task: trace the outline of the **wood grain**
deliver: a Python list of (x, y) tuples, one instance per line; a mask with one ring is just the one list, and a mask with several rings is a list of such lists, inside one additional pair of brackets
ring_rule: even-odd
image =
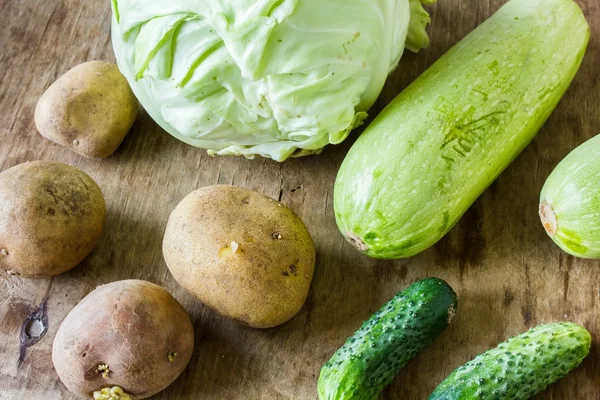
[[(595, 340), (590, 357), (577, 370), (541, 395), (539, 399), (600, 399), (600, 353), (600, 262), (579, 260), (562, 253), (544, 233), (537, 216), (537, 196), (548, 174), (568, 152), (600, 131), (600, 94), (598, 68), (600, 61), (600, 4), (595, 0), (579, 0), (593, 30), (588, 54), (570, 90), (536, 139), (473, 206), (455, 228), (435, 247), (409, 260), (381, 262), (359, 256), (338, 233), (333, 216), (332, 189), (337, 169), (358, 131), (344, 144), (326, 149), (322, 155), (278, 163), (263, 159), (209, 158), (204, 151), (185, 145), (162, 131), (144, 112), (117, 153), (104, 161), (90, 161), (43, 139), (34, 129), (33, 112), (38, 97), (57, 77), (80, 62), (95, 59), (114, 60), (109, 37), (110, 1), (57, 0), (0, 0), (0, 171), (30, 160), (45, 159), (59, 160), (80, 167), (97, 180), (105, 195), (109, 209), (108, 223), (99, 247), (76, 269), (50, 280), (29, 280), (0, 276), (0, 399), (72, 399), (52, 369), (51, 345), (59, 324), (74, 305), (97, 285), (125, 278), (145, 279), (163, 285), (188, 309), (194, 322), (197, 347), (187, 371), (169, 388), (154, 398), (159, 399), (316, 399), (315, 383), (321, 366), (363, 320), (397, 292), (419, 278), (435, 275), (448, 281), (460, 295), (460, 309), (454, 322), (440, 339), (407, 366), (384, 393), (382, 399), (424, 399), (449, 372), (478, 353), (536, 324), (567, 319), (587, 326)], [(257, 190), (282, 201), (296, 211), (306, 223), (317, 245), (318, 263), (311, 293), (300, 315), (282, 327), (264, 331), (244, 328), (209, 311), (177, 285), (167, 270), (161, 254), (161, 240), (169, 213), (184, 196), (198, 187), (217, 183), (235, 184)], [(443, 53), (495, 11), (505, 0), (444, 0), (432, 7), (431, 48), (417, 55), (407, 54), (370, 114), (374, 115)], [(19, 363), (19, 332), (26, 317), (47, 299), (48, 333), (28, 350), (23, 361)]]

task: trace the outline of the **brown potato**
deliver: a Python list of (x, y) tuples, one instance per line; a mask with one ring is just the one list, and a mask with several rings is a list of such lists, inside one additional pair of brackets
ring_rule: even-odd
[(250, 190), (236, 187), (219, 185), (203, 188), (192, 193), (182, 200), (170, 216), (163, 241), (163, 251), (166, 262), (172, 274), (181, 285), (207, 305), (222, 314), (253, 327), (268, 328), (284, 323), (298, 313), (306, 299), (313, 275), (315, 259), (315, 251), (312, 239), (303, 223), (291, 210), (274, 200)]
[(105, 201), (98, 185), (85, 173), (77, 168), (62, 163), (51, 161), (36, 161), (18, 165), (5, 171), (0, 174), (0, 268), (12, 274), (28, 277), (49, 277), (65, 272), (80, 263), (95, 247), (101, 235), (104, 226), (107, 211)]
[[(166, 388), (183, 372), (191, 357), (194, 344), (194, 334), (192, 324), (186, 310), (165, 289), (152, 283), (139, 280), (124, 280), (101, 286), (86, 296), (65, 318), (58, 331), (53, 344), (52, 355), (54, 366), (61, 380), (72, 393), (85, 398), (112, 399), (107, 394), (113, 389), (115, 399), (143, 399), (151, 396)], [(118, 396), (118, 391), (124, 392)]]
[(93, 158), (103, 158), (112, 154), (121, 144), (135, 120), (138, 107), (137, 101), (126, 80), (115, 64), (102, 61), (92, 61), (77, 66), (66, 73), (47, 89), (38, 102), (35, 112), (35, 124), (41, 135), (54, 142), (71, 149), (82, 156)]

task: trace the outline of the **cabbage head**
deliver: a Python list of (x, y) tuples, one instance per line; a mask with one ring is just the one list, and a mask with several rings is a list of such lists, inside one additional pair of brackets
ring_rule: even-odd
[(165, 130), (186, 143), (209, 150), (209, 154), (254, 156), (259, 155), (281, 161), (289, 157), (318, 153), (327, 145), (341, 143), (353, 128), (361, 124), (382, 89), (388, 74), (396, 68), (405, 47), (414, 52), (429, 45), (425, 29), (430, 20), (422, 5), (436, 0), (113, 0), (112, 38), (118, 64), (144, 108)]

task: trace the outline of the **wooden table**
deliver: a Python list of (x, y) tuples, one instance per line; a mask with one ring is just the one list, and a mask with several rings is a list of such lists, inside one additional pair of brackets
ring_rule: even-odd
[[(467, 212), (458, 225), (436, 246), (412, 259), (381, 263), (358, 255), (343, 239), (336, 228), (332, 207), (332, 188), (339, 165), (358, 132), (341, 145), (328, 147), (321, 155), (279, 163), (264, 159), (210, 158), (204, 151), (185, 145), (162, 131), (146, 114), (141, 114), (133, 129), (117, 153), (102, 161), (88, 160), (43, 139), (36, 131), (32, 115), (39, 96), (54, 80), (76, 64), (93, 59), (113, 60), (109, 31), (110, 1), (56, 0), (0, 0), (0, 171), (29, 160), (47, 159), (58, 160), (78, 166), (95, 178), (104, 192), (109, 209), (107, 226), (98, 248), (78, 267), (53, 279), (31, 280), (0, 276), (0, 399), (72, 399), (54, 371), (51, 360), (51, 344), (61, 321), (72, 307), (97, 285), (128, 278), (144, 279), (163, 285), (189, 310), (194, 323), (197, 347), (189, 366), (179, 379), (155, 399), (316, 399), (315, 383), (321, 366), (363, 320), (401, 289), (420, 278), (435, 275), (448, 281), (459, 292), (460, 310), (448, 331), (402, 371), (383, 395), (383, 399), (424, 399), (451, 370), (501, 341), (541, 322), (569, 320), (585, 325), (597, 340), (583, 365), (538, 398), (543, 399), (600, 399), (600, 323), (600, 262), (575, 259), (562, 253), (546, 235), (537, 217), (537, 200), (541, 187), (553, 167), (576, 146), (600, 132), (600, 4), (595, 0), (578, 0), (593, 27), (592, 39), (583, 66), (568, 93), (536, 139)], [(317, 244), (318, 262), (311, 292), (303, 310), (291, 322), (272, 330), (255, 330), (235, 324), (206, 309), (176, 283), (166, 268), (161, 251), (162, 235), (170, 212), (183, 197), (198, 187), (219, 183), (245, 186), (279, 199), (297, 212), (306, 223)], [(417, 55), (406, 54), (397, 72), (390, 78), (371, 115), (376, 113), (445, 51), (495, 11), (505, 0), (444, 0), (432, 7), (431, 48)], [(47, 302), (48, 334), (30, 348), (19, 364), (19, 333), (24, 320), (43, 302)]]

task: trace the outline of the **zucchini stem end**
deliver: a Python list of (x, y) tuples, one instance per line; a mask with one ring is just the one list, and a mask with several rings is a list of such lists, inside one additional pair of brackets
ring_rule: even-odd
[(550, 237), (554, 237), (557, 233), (558, 229), (558, 224), (556, 214), (551, 204), (544, 200), (539, 207), (539, 214), (543, 225), (546, 231)]

